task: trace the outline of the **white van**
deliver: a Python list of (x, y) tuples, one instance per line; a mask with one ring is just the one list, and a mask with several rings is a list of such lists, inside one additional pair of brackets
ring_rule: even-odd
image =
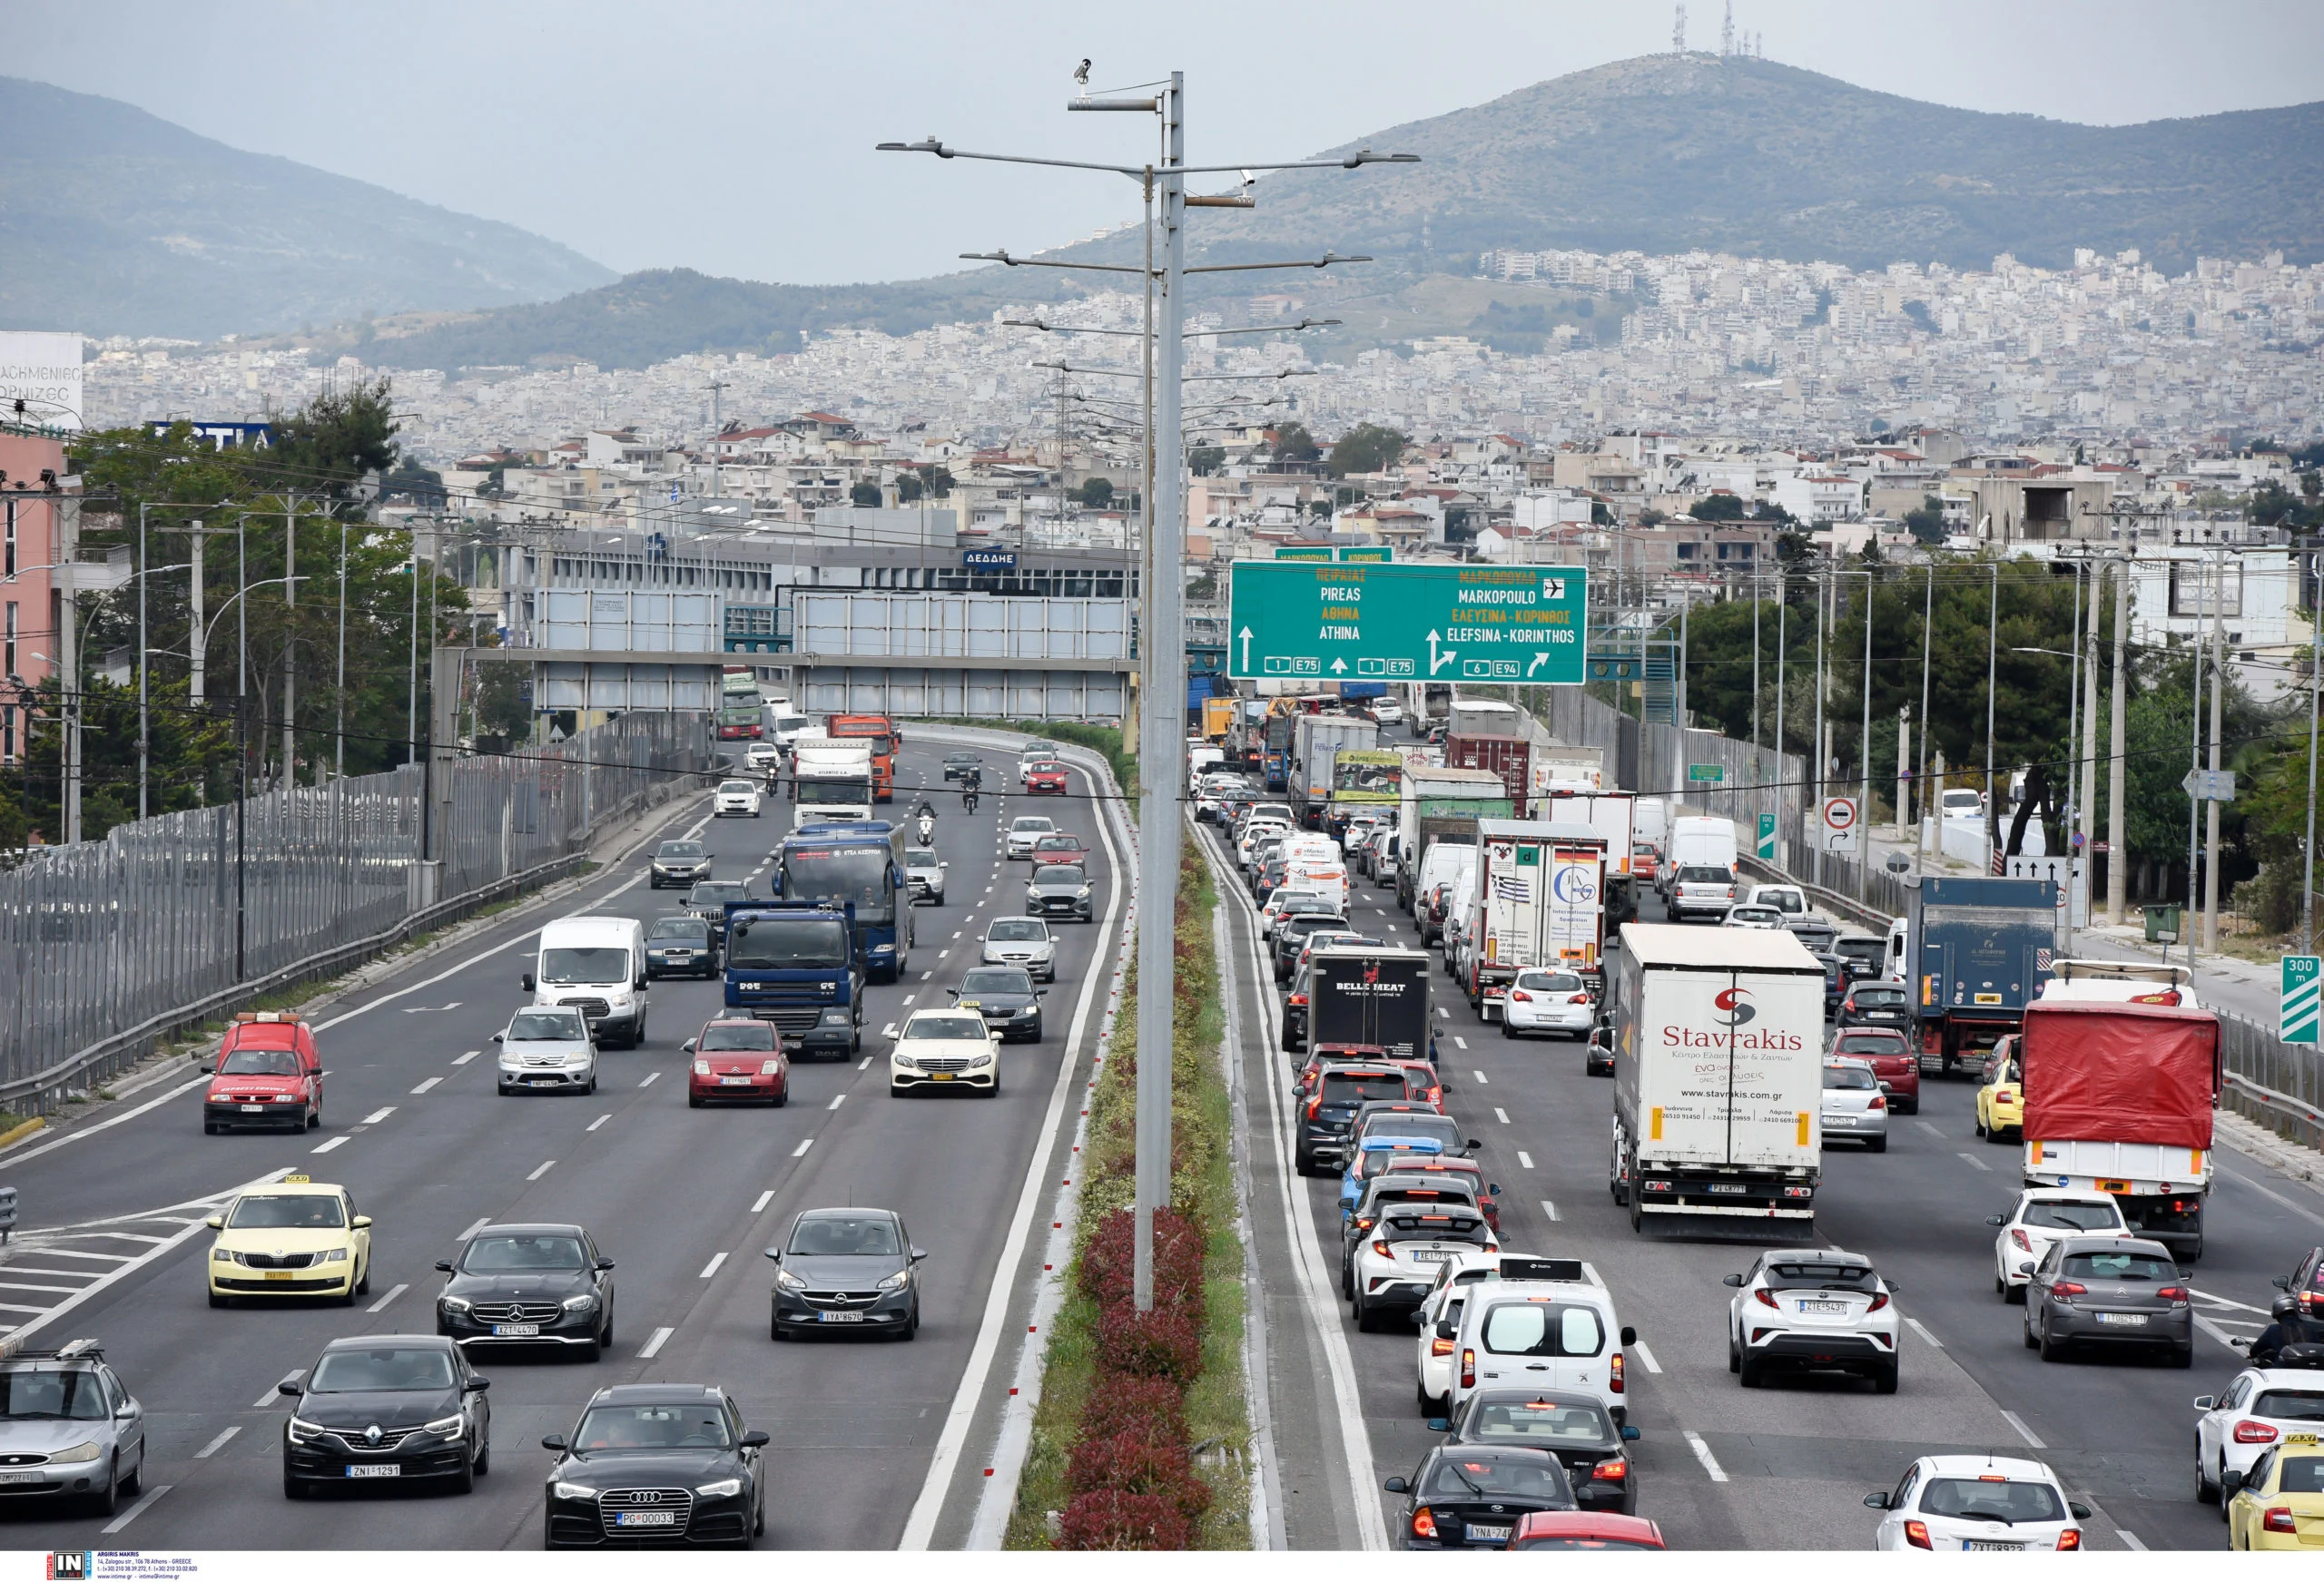
[(1653, 845), (1659, 856), (1666, 849), (1669, 833), (1670, 816), (1669, 804), (1663, 798), (1638, 797), (1632, 807), (1632, 840)]
[(1512, 1387), (1574, 1391), (1596, 1397), (1619, 1424), (1626, 1420), (1625, 1347), (1636, 1344), (1636, 1331), (1620, 1326), (1610, 1291), (1587, 1280), (1489, 1281), (1472, 1288), (1462, 1309), (1449, 1402), (1450, 1414), (1457, 1418), (1468, 1395), (1477, 1390)]
[(1733, 875), (1738, 869), (1738, 850), (1735, 822), (1724, 818), (1690, 816), (1677, 818), (1671, 821), (1669, 845), (1658, 870), (1658, 884), (1668, 899), (1671, 878), (1681, 868), (1715, 867)]
[(522, 975), (522, 988), (535, 996), (534, 1004), (579, 1007), (601, 1047), (617, 1042), (634, 1047), (645, 1038), (647, 1012), (644, 926), (638, 919), (612, 917), (573, 917), (551, 921), (540, 930), (535, 969)]
[[(1440, 840), (1432, 843), (1422, 859), (1413, 890), (1415, 917), (1420, 925), (1423, 946), (1434, 943), (1440, 936), (1432, 919), (1424, 915), (1426, 899), (1441, 882), (1456, 879), (1463, 870), (1474, 868), (1478, 851), (1476, 846), (1457, 844)], [(1443, 915), (1446, 920), (1459, 915), (1448, 906)]]

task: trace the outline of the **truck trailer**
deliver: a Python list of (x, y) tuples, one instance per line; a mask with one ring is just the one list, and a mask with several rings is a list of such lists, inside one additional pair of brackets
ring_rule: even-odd
[(1425, 953), (1411, 949), (1331, 945), (1315, 951), (1311, 958), (1307, 1038), (1310, 1050), (1324, 1046), (1375, 1048), (1391, 1058), (1426, 1059), (1430, 1056), (1430, 962)]
[(1500, 1017), (1509, 986), (1521, 970), (1531, 968), (1561, 968), (1581, 973), (1594, 989), (1601, 981), (1607, 841), (1584, 823), (1485, 820), (1478, 824), (1480, 866), (1463, 924), (1461, 980), (1472, 1007), (1489, 1023)]
[(2017, 1030), (2025, 1009), (2049, 975), (2057, 919), (2058, 888), (2052, 880), (1929, 877), (1907, 892), (1905, 939), (1908, 997), (1924, 1067), (1933, 1059), (1948, 1074), (1966, 1057), (1982, 1056), (2001, 1037)]

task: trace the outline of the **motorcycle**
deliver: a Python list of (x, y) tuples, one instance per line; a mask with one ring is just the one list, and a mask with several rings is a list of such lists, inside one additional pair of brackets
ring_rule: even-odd
[(923, 810), (919, 816), (918, 824), (919, 844), (924, 847), (932, 847), (935, 824), (933, 813)]
[(963, 792), (963, 805), (965, 812), (973, 813), (977, 811), (979, 794), (974, 789)]

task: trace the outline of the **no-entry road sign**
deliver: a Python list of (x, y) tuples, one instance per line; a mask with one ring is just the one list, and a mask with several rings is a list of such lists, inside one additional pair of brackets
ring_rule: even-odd
[(1587, 572), (1575, 566), (1427, 566), (1241, 561), (1232, 567), (1228, 645), (1229, 673), (1235, 677), (1270, 678), (1447, 680), (1515, 685), (1581, 684), (1587, 656)]

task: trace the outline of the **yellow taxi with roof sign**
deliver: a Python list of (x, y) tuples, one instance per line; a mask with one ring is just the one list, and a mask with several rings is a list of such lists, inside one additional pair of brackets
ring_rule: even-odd
[(2231, 1550), (2324, 1551), (2324, 1447), (2315, 1433), (2292, 1433), (2263, 1453), (2228, 1505), (2226, 1513)]
[(2016, 1038), (2014, 1035), (2000, 1040), (1988, 1060), (1975, 1101), (1975, 1128), (1977, 1135), (1994, 1144), (2013, 1140), (2023, 1135), (2024, 1090)]
[(240, 1297), (333, 1297), (346, 1305), (368, 1292), (371, 1270), (371, 1219), (359, 1212), (350, 1193), (344, 1186), (315, 1183), (303, 1174), (294, 1174), (240, 1193), (223, 1211), (205, 1221), (216, 1233), (207, 1263), (210, 1305), (224, 1308)]

